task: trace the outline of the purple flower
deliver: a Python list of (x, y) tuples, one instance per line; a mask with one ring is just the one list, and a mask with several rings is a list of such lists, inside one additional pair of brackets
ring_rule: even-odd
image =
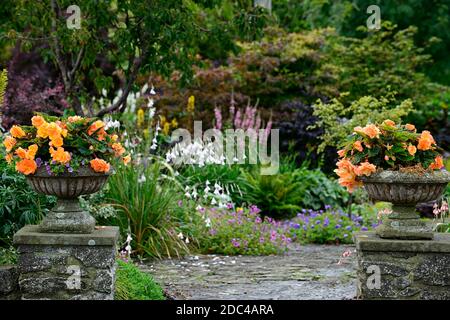
[(292, 227), (295, 229), (299, 229), (300, 228), (300, 224), (296, 223), (292, 223), (291, 226)]
[(348, 237), (348, 234), (344, 234), (343, 236), (344, 238)]
[(239, 248), (240, 246), (240, 242), (238, 240), (234, 239), (232, 239), (231, 242), (234, 247)]
[(36, 158), (35, 163), (36, 161), (37, 167), (40, 167), (43, 163), (42, 159), (40, 158)]
[(229, 210), (233, 208), (233, 204), (231, 203), (227, 203), (226, 207), (228, 208), (226, 209), (230, 209)]
[(325, 210), (327, 210), (331, 209), (331, 205), (325, 205)]
[(71, 173), (73, 173), (73, 168), (69, 166), (68, 168), (68, 172)]
[(323, 226), (324, 225), (326, 228), (329, 224), (329, 218), (327, 217), (325, 217), (324, 222)]
[(341, 228), (341, 225), (339, 224), (338, 223), (335, 227), (335, 229), (337, 229)]
[(183, 206), (183, 201), (181, 200), (178, 201), (178, 206), (181, 207)]
[(262, 220), (259, 216), (255, 218), (255, 223), (259, 223), (258, 224), (262, 222)]
[(353, 228), (351, 226), (347, 226), (345, 229), (348, 231), (349, 231)]
[(361, 230), (364, 231), (368, 231), (368, 228), (366, 227), (362, 227)]
[(314, 223), (317, 225), (321, 224), (321, 220), (318, 220)]

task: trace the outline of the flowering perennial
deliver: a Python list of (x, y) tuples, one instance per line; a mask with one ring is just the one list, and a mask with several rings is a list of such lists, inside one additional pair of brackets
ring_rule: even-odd
[(8, 163), (14, 164), (17, 171), (25, 175), (30, 175), (35, 173), (38, 167), (44, 164), (49, 174), (71, 173), (79, 167), (88, 164), (95, 172), (108, 173), (111, 168), (109, 161), (116, 157), (127, 165), (132, 159), (118, 140), (118, 136), (113, 130), (119, 126), (106, 125), (102, 120), (85, 118), (78, 116), (71, 116), (60, 118), (42, 114), (38, 114), (31, 119), (32, 126), (13, 126), (2, 141), (7, 153), (5, 158)]
[(364, 127), (355, 127), (353, 133), (348, 139), (343, 149), (337, 151), (340, 159), (337, 163), (336, 173), (339, 177), (339, 183), (343, 186), (347, 187), (348, 191), (353, 192), (354, 188), (362, 184), (357, 177), (370, 175), (378, 170), (402, 170), (407, 169), (415, 171), (434, 170), (440, 170), (443, 166), (443, 159), (440, 154), (440, 150), (429, 131), (424, 131), (419, 134), (414, 125), (410, 124), (403, 125), (399, 125), (388, 119), (379, 125), (371, 124)]

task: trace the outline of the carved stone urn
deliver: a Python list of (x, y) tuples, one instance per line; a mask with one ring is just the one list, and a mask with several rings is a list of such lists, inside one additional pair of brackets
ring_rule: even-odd
[(365, 176), (360, 178), (370, 198), (376, 201), (384, 201), (393, 203), (392, 212), (385, 217), (382, 224), (376, 229), (376, 233), (382, 238), (395, 239), (416, 239), (429, 240), (433, 239), (432, 226), (421, 220), (419, 214), (415, 211), (416, 204), (439, 199), (442, 195), (448, 182), (450, 182), (450, 173), (444, 170), (421, 173), (416, 173), (393, 171), (386, 170), (371, 175), (367, 177)]
[(27, 180), (30, 185), (36, 192), (58, 197), (56, 206), (48, 213), (39, 226), (39, 231), (46, 233), (69, 233), (88, 234), (93, 232), (95, 227), (95, 219), (87, 212), (81, 208), (78, 197), (82, 195), (88, 195), (99, 191), (105, 184), (110, 174), (107, 174), (94, 172), (90, 167), (86, 166), (80, 167), (75, 173), (66, 173), (59, 175), (49, 175), (44, 165), (37, 169), (35, 174), (27, 176)]

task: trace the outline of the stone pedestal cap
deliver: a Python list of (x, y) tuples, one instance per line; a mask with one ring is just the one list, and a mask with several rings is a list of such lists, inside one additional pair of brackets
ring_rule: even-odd
[(13, 242), (15, 246), (22, 245), (39, 245), (82, 246), (114, 246), (118, 240), (119, 234), (119, 228), (114, 226), (98, 227), (90, 234), (70, 234), (48, 233), (41, 233), (39, 230), (39, 226), (35, 225), (27, 225), (21, 229), (14, 235)]

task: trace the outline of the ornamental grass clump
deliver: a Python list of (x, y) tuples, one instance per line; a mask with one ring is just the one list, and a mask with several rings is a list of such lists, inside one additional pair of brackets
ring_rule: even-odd
[(339, 177), (339, 183), (344, 186), (351, 192), (357, 187), (362, 184), (358, 177), (364, 176), (368, 176), (378, 171), (387, 170), (422, 173), (426, 171), (440, 170), (444, 167), (443, 159), (440, 153), (443, 150), (437, 146), (435, 140), (428, 130), (418, 134), (414, 125), (410, 124), (403, 125), (397, 124), (391, 120), (386, 120), (379, 124), (369, 124), (364, 127), (355, 127), (353, 133), (347, 140), (343, 148), (338, 151), (340, 159), (337, 163), (337, 168), (335, 171)]
[(7, 153), (5, 158), (8, 163), (14, 165), (17, 171), (25, 175), (33, 175), (39, 167), (45, 166), (48, 175), (55, 175), (75, 172), (81, 166), (90, 166), (93, 171), (100, 173), (109, 173), (111, 169), (111, 160), (116, 159), (126, 164), (130, 162), (131, 158), (119, 141), (118, 135), (114, 133), (114, 129), (108, 126), (103, 121), (93, 118), (85, 118), (78, 116), (64, 116), (60, 118), (41, 113), (31, 117), (32, 126), (13, 126), (5, 137), (3, 141)]
[(248, 208), (239, 208), (233, 209), (231, 205), (226, 208), (221, 209), (215, 208), (211, 209), (208, 213), (209, 218), (208, 223), (209, 228), (208, 234), (201, 243), (204, 251), (211, 253), (215, 253), (233, 255), (260, 255), (277, 254), (285, 252), (291, 240), (286, 229), (282, 225), (282, 223), (267, 217), (264, 220), (259, 214), (260, 210), (255, 206), (251, 206)]

